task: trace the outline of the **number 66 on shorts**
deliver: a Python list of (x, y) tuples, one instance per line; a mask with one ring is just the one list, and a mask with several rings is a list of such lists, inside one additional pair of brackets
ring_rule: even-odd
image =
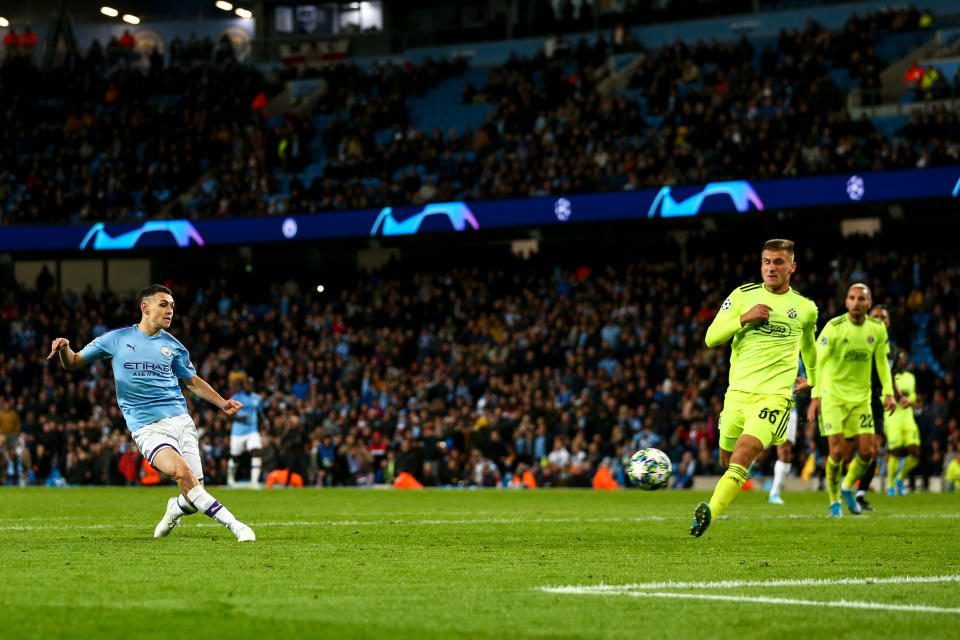
[(785, 443), (790, 414), (793, 407), (792, 397), (763, 394), (753, 394), (735, 390), (728, 390), (724, 399), (724, 406), (720, 416), (720, 448), (732, 452), (737, 439), (743, 434), (750, 435), (760, 440), (764, 448), (772, 444), (775, 445)]

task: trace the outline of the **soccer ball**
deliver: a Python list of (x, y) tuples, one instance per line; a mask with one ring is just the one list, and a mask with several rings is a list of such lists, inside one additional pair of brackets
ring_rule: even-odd
[(627, 469), (628, 474), (641, 489), (648, 490), (655, 490), (666, 486), (672, 469), (671, 461), (665, 453), (656, 448), (648, 448), (635, 452), (629, 462)]

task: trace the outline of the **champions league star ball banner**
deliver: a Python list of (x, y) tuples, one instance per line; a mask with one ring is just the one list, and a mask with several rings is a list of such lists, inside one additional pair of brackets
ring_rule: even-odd
[(494, 201), (433, 203), (425, 206), (300, 215), (222, 220), (159, 220), (135, 223), (103, 223), (67, 226), (0, 227), (0, 251), (70, 250), (87, 252), (164, 247), (204, 247), (219, 245), (369, 237), (395, 237), (429, 233), (464, 233), (508, 227), (528, 227), (634, 219), (686, 217), (744, 212), (759, 212), (816, 206), (891, 202), (913, 199), (960, 197), (960, 166), (760, 181), (722, 181), (702, 185), (595, 194)]

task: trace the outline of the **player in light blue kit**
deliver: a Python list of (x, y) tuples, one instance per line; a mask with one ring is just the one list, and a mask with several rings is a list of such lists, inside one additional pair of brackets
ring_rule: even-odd
[(237, 460), (244, 451), (249, 451), (251, 458), (251, 488), (259, 488), (259, 479), (262, 467), (262, 442), (259, 430), (259, 419), (263, 404), (263, 398), (254, 392), (253, 380), (249, 377), (244, 380), (243, 391), (231, 395), (231, 399), (239, 402), (244, 406), (236, 415), (232, 424), (230, 440), (230, 457), (228, 465), (228, 487), (234, 487)]
[(165, 515), (155, 529), (154, 538), (165, 537), (178, 525), (182, 517), (201, 511), (226, 527), (242, 542), (256, 540), (251, 528), (241, 522), (204, 489), (202, 482), (203, 475), (196, 427), (187, 411), (187, 405), (179, 384), (181, 379), (193, 394), (215, 405), (228, 416), (235, 415), (243, 406), (235, 400), (226, 400), (195, 372), (186, 348), (167, 331), (172, 321), (174, 302), (171, 291), (162, 285), (151, 285), (142, 291), (139, 298), (142, 315), (139, 324), (110, 331), (93, 340), (79, 352), (72, 351), (66, 338), (60, 337), (53, 340), (48, 360), (58, 354), (64, 370), (75, 371), (96, 360), (111, 358), (118, 404), (137, 447), (152, 466), (175, 479), (181, 495), (168, 499)]

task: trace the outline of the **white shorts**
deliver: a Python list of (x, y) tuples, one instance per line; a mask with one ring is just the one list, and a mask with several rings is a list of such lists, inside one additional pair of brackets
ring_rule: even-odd
[(230, 435), (230, 457), (238, 457), (245, 451), (257, 450), (262, 448), (262, 441), (259, 432), (255, 432), (245, 435)]
[(182, 414), (177, 416), (164, 418), (148, 425), (143, 426), (132, 433), (133, 440), (141, 453), (151, 465), (156, 454), (161, 450), (168, 447), (177, 452), (188, 464), (198, 480), (203, 480), (203, 474), (196, 427), (189, 414)]
[(785, 438), (786, 441), (792, 444), (796, 444), (796, 435), (798, 424), (798, 413), (795, 406), (789, 416)]

